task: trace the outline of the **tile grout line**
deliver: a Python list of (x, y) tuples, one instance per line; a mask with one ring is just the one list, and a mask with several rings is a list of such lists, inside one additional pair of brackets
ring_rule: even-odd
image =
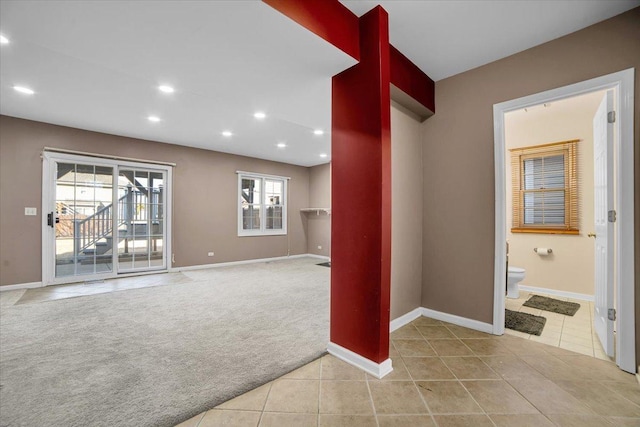
[(467, 388), (462, 381), (458, 380), (458, 382), (463, 388), (480, 409), (485, 416), (489, 419), (495, 427), (495, 423), (488, 413), (486, 411), (479, 403), (472, 394)]
[[(476, 400), (462, 383), (462, 382), (446, 363), (443, 357), (466, 357), (464, 356), (441, 356), (431, 345), (426, 337), (423, 338), (434, 351), (438, 358), (449, 372), (453, 375), (454, 379), (448, 381), (454, 381), (461, 385), (487, 418), (488, 418), (494, 427), (496, 425), (493, 420)], [(493, 369), (484, 363), (477, 354), (458, 337), (446, 324), (442, 324), (454, 337), (454, 339), (460, 341), (465, 347), (471, 351), (472, 355), (467, 357), (475, 357), (487, 366), (491, 371), (495, 373)], [(429, 412), (431, 418), (436, 426), (438, 425), (431, 410), (428, 405), (423, 395), (420, 391), (415, 379), (414, 379), (412, 374), (408, 371), (410, 377), (424, 404)], [(439, 381), (437, 380), (426, 380), (429, 381)], [(500, 375), (497, 376), (500, 380)]]
[[(553, 424), (556, 424), (545, 414), (532, 402), (527, 398), (517, 389), (510, 383), (508, 379), (505, 379), (504, 382), (510, 387), (528, 403), (534, 408), (538, 411), (539, 414), (543, 416), (547, 419)], [(557, 384), (543, 375), (547, 380), (552, 382), (553, 384), (557, 386)], [(526, 363), (525, 361), (522, 362)]]
[(373, 410), (374, 418), (377, 426), (379, 427), (379, 423), (377, 411), (375, 405), (370, 387), (368, 375), (365, 374), (365, 381), (366, 383), (371, 405)]
[(199, 420), (197, 422), (195, 426), (195, 427), (199, 427), (200, 424), (204, 418), (204, 417), (208, 411), (207, 409), (207, 411), (203, 411), (200, 415), (201, 415)]
[[(494, 426), (497, 426), (493, 420), (481, 405), (480, 405), (458, 377), (449, 367), (443, 359), (442, 361), (445, 365), (451, 372), (457, 380), (458, 383), (462, 386), (472, 399)], [(459, 339), (461, 343), (471, 351), (473, 355), (477, 358), (484, 364), (493, 372), (498, 376), (498, 380), (502, 377), (498, 374), (481, 359), (479, 355), (465, 343), (460, 339)]]
[[(409, 375), (410, 380), (413, 384), (428, 412), (430, 417), (436, 427), (439, 424), (435, 420), (431, 411), (418, 387), (414, 378), (407, 366), (404, 360), (405, 357), (399, 352), (399, 356), (402, 360), (408, 375)], [(423, 341), (427, 343), (427, 344), (438, 358), (437, 353), (431, 345), (426, 338), (423, 337)]]
[[(435, 426), (439, 426), (435, 419), (430, 408), (429, 407), (423, 395), (420, 391), (416, 382), (406, 364), (404, 360), (405, 357), (399, 352), (400, 359), (401, 358), (410, 379), (419, 395), (419, 396), (428, 412), (429, 415)], [(438, 358), (439, 358), (438, 354), (425, 337), (423, 335), (423, 341), (425, 342)], [(448, 330), (445, 325), (441, 324), (438, 326), (444, 326)], [(454, 377), (456, 376), (451, 372)], [(445, 364), (445, 367), (449, 368)]]
[[(416, 382), (416, 381), (412, 379), (412, 382), (421, 399), (427, 410), (430, 417), (434, 424), (434, 425), (438, 426), (438, 424), (435, 419), (434, 415), (421, 391), (420, 392), (419, 387)], [(409, 375), (411, 376), (410, 372)]]
[(265, 400), (262, 406), (262, 410), (260, 412), (260, 416), (258, 422), (258, 427), (261, 424), (263, 416), (265, 412), (266, 404), (269, 398), (269, 397), (273, 384), (274, 380), (269, 383), (269, 388), (266, 395)]
[[(626, 395), (621, 393), (620, 391), (615, 388), (609, 390), (612, 390), (617, 395), (621, 397), (635, 406), (639, 408), (640, 408), (640, 404), (633, 401), (628, 398), (627, 397)], [(628, 417), (631, 418), (636, 418), (634, 417)], [(609, 389), (608, 386), (607, 389)]]

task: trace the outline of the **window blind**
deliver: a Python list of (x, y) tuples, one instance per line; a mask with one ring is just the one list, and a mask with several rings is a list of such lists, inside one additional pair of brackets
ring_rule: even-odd
[(577, 159), (577, 140), (571, 140), (547, 144), (514, 149), (511, 149), (512, 193), (512, 232), (541, 232), (556, 233), (560, 232), (577, 234), (579, 229), (578, 218), (578, 182)]

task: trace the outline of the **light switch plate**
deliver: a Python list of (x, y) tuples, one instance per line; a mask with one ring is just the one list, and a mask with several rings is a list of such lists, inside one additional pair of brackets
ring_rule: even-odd
[(37, 208), (33, 207), (25, 207), (25, 215), (28, 216), (36, 216), (37, 214)]

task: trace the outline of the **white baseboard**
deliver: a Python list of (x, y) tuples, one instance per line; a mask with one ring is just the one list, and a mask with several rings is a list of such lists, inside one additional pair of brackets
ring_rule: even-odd
[(423, 308), (419, 307), (395, 319), (390, 322), (390, 332), (393, 332), (401, 327), (406, 325), (416, 319), (422, 316), (422, 312)]
[(490, 334), (493, 334), (493, 325), (475, 320), (430, 309), (425, 308), (421, 308), (423, 316), (443, 321), (471, 329)]
[(303, 256), (316, 258), (321, 259), (326, 261), (330, 261), (330, 257), (316, 254), (308, 253), (307, 254), (301, 255), (301, 257)]
[(225, 262), (210, 264), (204, 264), (191, 266), (177, 267), (173, 267), (169, 269), (169, 272), (176, 272), (215, 268), (233, 266), (247, 264), (269, 262), (282, 260), (293, 259), (308, 257), (323, 259), (323, 260), (330, 261), (329, 257), (312, 254), (297, 254), (295, 255), (283, 256), (277, 257), (254, 259)]
[(594, 295), (590, 295), (586, 294), (570, 292), (544, 288), (524, 285), (519, 285), (519, 289), (524, 291), (529, 292), (544, 294), (561, 297), (580, 300), (594, 302)]
[[(489, 334), (493, 334), (493, 325), (475, 320), (422, 307), (419, 307), (395, 319), (390, 322), (390, 332), (394, 331), (422, 316), (428, 317)], [(328, 352), (338, 358), (378, 378), (382, 378), (393, 370), (390, 358), (379, 364), (363, 357), (339, 345), (330, 342), (327, 348)]]
[(330, 342), (327, 347), (327, 351), (334, 356), (370, 374), (379, 379), (382, 378), (393, 371), (391, 358), (388, 358), (381, 363), (377, 363), (363, 357), (337, 344)]
[(43, 287), (43, 283), (41, 282), (30, 282), (28, 283), (16, 284), (10, 285), (6, 285), (0, 286), (0, 292), (2, 291), (6, 291), (24, 289), (36, 288)]

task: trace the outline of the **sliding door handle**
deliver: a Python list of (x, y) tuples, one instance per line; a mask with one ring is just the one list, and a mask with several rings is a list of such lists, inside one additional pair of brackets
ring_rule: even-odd
[(55, 224), (59, 223), (59, 218), (56, 216), (54, 217), (54, 212), (52, 212), (47, 214), (47, 223), (50, 227), (55, 228), (54, 223), (54, 219), (55, 217)]

